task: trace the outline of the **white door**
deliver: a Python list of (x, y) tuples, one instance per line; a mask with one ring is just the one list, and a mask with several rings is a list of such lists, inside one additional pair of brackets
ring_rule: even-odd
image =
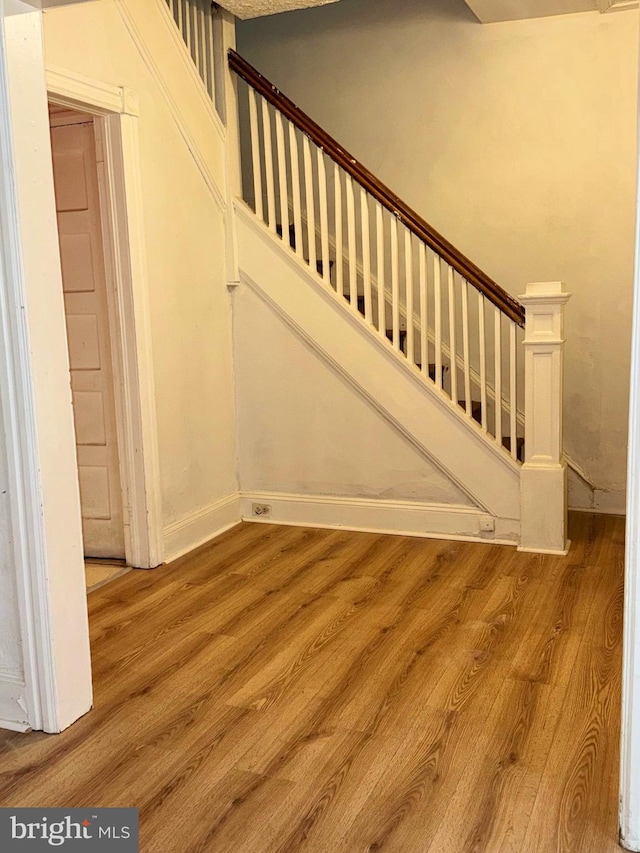
[(119, 558), (125, 557), (121, 487), (120, 482), (106, 287), (93, 122), (78, 123), (51, 127), (55, 189), (72, 389), (85, 556)]

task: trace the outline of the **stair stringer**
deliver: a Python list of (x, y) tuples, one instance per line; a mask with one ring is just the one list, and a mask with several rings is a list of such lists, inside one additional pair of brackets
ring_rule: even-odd
[(517, 530), (520, 514), (520, 466), (464, 416), (442, 391), (429, 383), (354, 311), (302, 261), (258, 219), (244, 202), (236, 201), (234, 213), (236, 221), (241, 282), (252, 287), (314, 351), (338, 372), (389, 422), (463, 491), (475, 505), (496, 518), (512, 520)]

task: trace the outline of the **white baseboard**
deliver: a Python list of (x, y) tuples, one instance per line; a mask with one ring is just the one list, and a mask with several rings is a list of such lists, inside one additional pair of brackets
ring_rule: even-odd
[[(462, 506), (361, 498), (241, 491), (240, 496), (241, 513), (243, 521), (349, 530), (366, 532), (516, 545), (519, 534), (519, 521), (512, 519), (494, 518), (478, 509)], [(271, 507), (270, 516), (254, 516), (252, 508), (253, 503), (267, 504)], [(493, 521), (495, 528), (493, 532), (481, 532), (481, 525)]]
[(582, 500), (572, 500), (570, 494), (569, 503), (569, 510), (573, 511), (594, 513), (599, 514), (626, 515), (626, 490), (606, 490), (594, 489), (588, 499)]
[(169, 562), (201, 545), (224, 532), (237, 524), (241, 522), (240, 505), (240, 500), (237, 492), (224, 497), (212, 504), (194, 512), (183, 518), (164, 527), (165, 562)]
[(31, 728), (26, 709), (26, 690), (24, 679), (10, 674), (0, 673), (0, 728), (21, 732), (27, 731)]

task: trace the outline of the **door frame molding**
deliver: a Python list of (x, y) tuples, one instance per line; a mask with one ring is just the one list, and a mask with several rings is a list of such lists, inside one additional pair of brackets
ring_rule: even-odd
[(47, 66), (46, 73), (49, 102), (93, 116), (96, 133), (98, 177), (107, 287), (107, 295), (116, 409), (116, 423), (123, 504), (125, 555), (128, 564), (138, 568), (153, 568), (164, 561), (164, 543), (161, 506), (161, 488), (150, 313), (138, 136), (139, 103), (137, 93), (125, 87), (117, 87), (56, 66)]

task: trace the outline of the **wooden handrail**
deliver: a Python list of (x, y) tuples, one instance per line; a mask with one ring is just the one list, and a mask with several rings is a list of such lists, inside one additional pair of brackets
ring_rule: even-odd
[(450, 243), (341, 146), (317, 124), (234, 50), (229, 49), (229, 67), (251, 86), (307, 136), (411, 231), (492, 302), (497, 307), (519, 326), (524, 327), (525, 311), (523, 306)]

